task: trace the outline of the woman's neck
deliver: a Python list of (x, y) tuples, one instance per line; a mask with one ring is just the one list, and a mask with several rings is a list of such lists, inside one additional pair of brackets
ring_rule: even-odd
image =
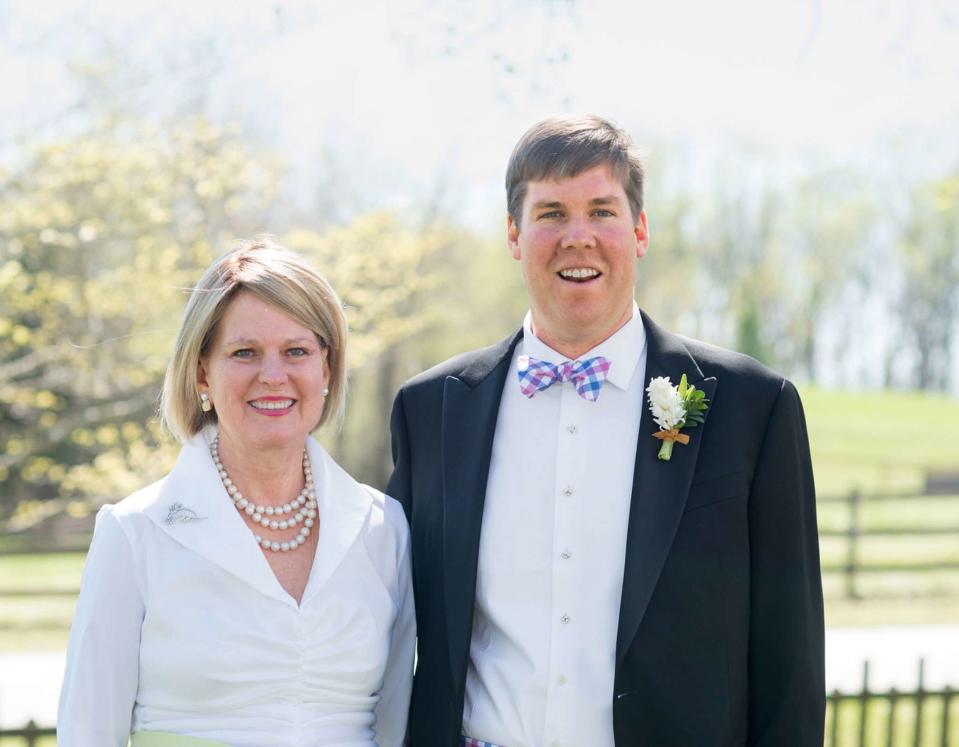
[(218, 449), (220, 460), (229, 477), (247, 500), (262, 505), (282, 505), (291, 501), (304, 486), (303, 463), (304, 446), (276, 449), (263, 449), (239, 444), (221, 432), (218, 439)]

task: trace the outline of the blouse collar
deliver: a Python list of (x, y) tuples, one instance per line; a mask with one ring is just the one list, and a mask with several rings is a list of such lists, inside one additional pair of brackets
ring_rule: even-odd
[[(199, 433), (184, 445), (171, 472), (161, 483), (155, 497), (145, 509), (146, 515), (162, 530), (177, 542), (268, 596), (296, 607), (296, 602), (280, 584), (249, 528), (226, 491), (212, 460), (209, 445), (216, 432), (213, 427)], [(318, 507), (318, 542), (310, 576), (301, 604), (305, 603), (322, 589), (357, 540), (372, 507), (372, 496), (369, 489), (353, 480), (326, 452), (314, 438), (308, 436), (306, 444), (315, 482)]]

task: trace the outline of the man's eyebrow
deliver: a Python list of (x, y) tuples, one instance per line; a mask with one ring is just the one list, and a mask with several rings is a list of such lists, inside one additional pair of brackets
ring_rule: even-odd
[[(594, 206), (603, 205), (620, 204), (621, 198), (616, 195), (608, 195), (590, 199), (589, 204)], [(564, 203), (560, 201), (550, 200), (537, 201), (531, 206), (533, 210), (550, 209), (560, 209), (564, 207)]]
[(609, 195), (607, 196), (595, 198), (589, 201), (591, 205), (601, 205), (616, 204), (620, 202), (620, 198), (615, 195)]
[(559, 201), (548, 201), (544, 200), (536, 202), (531, 206), (533, 210), (545, 209), (547, 208), (551, 209), (555, 209), (564, 207), (563, 203)]

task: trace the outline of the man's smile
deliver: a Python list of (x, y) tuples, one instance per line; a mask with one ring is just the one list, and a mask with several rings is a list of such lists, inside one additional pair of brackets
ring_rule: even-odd
[(574, 267), (561, 270), (557, 273), (563, 280), (577, 282), (587, 282), (596, 278), (600, 277), (601, 273), (597, 270), (593, 268), (583, 267)]

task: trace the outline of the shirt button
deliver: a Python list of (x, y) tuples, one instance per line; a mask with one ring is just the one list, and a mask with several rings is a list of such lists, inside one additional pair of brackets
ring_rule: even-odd
[(567, 426), (567, 431), (571, 434), (575, 434), (577, 431), (577, 426), (572, 424), (571, 424)]
[(561, 616), (560, 621), (564, 625), (569, 623), (571, 618), (567, 615), (565, 614)]
[(563, 490), (563, 494), (567, 496), (571, 496), (574, 492), (572, 486), (568, 486)]
[(561, 558), (565, 560), (567, 560), (571, 558), (571, 552), (568, 550), (564, 550), (561, 554)]

